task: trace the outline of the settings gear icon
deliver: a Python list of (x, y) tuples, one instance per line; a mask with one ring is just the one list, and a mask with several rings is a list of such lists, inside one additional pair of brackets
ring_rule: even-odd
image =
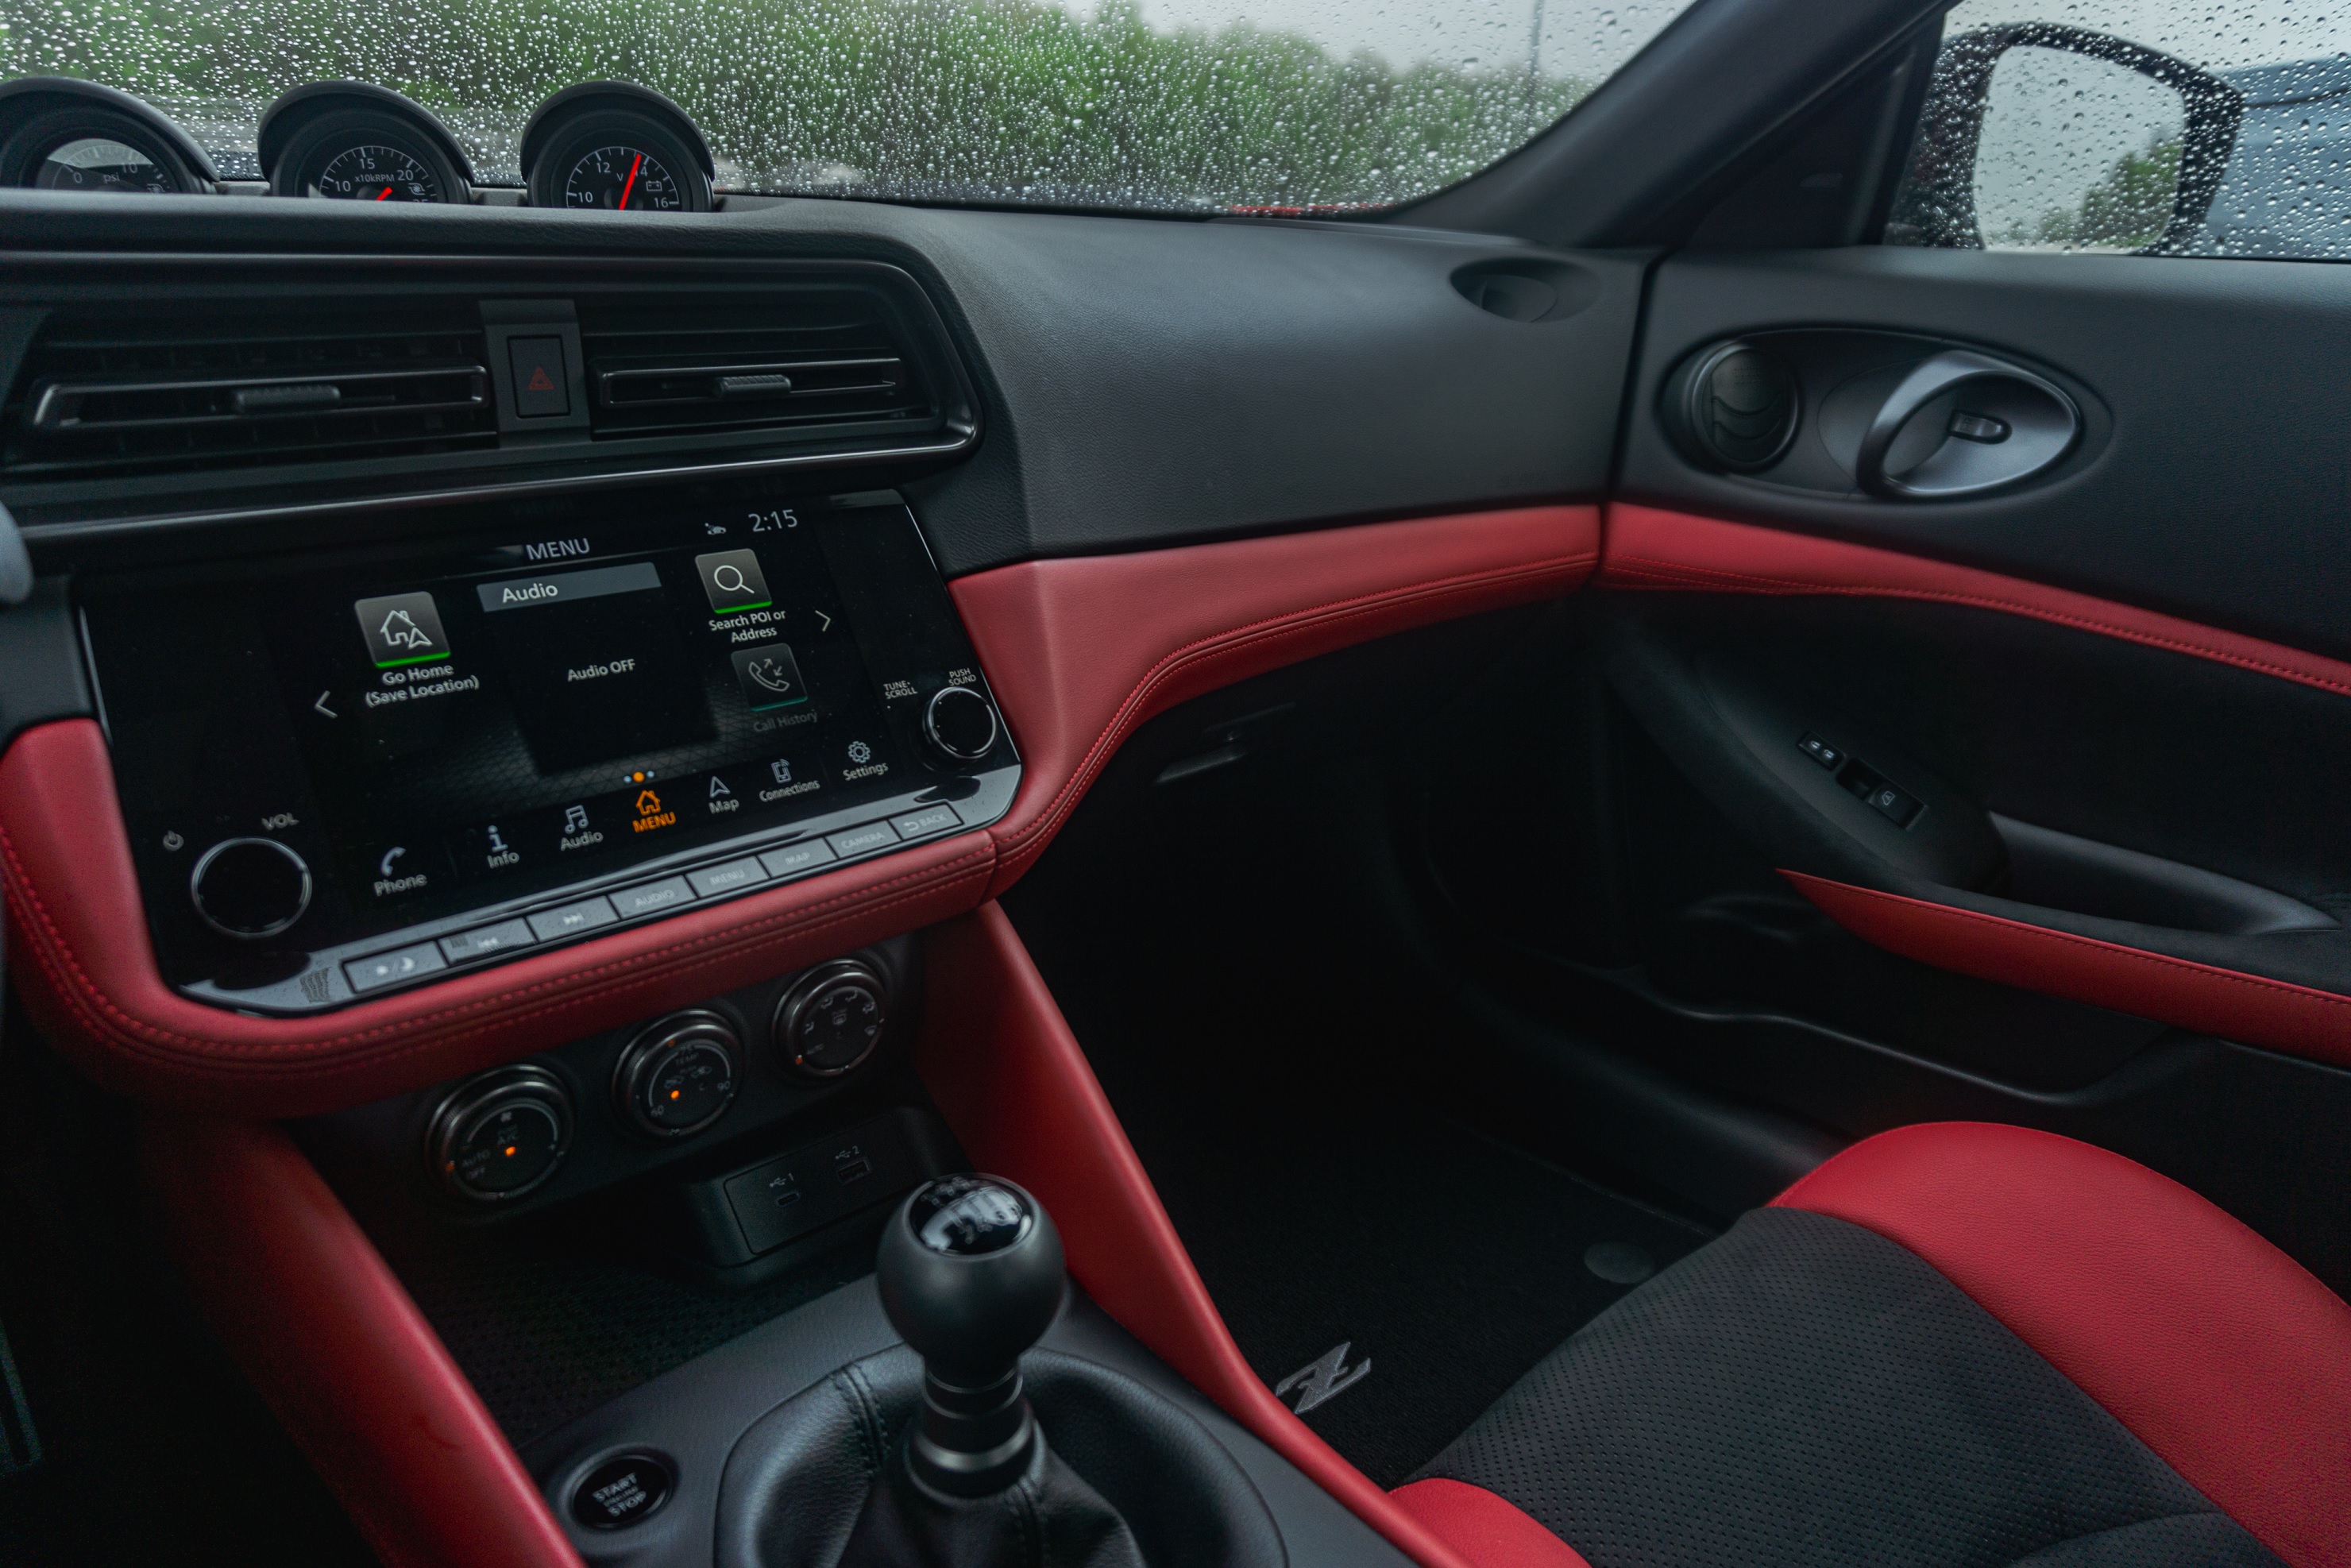
[(847, 749), (847, 755), (852, 763), (862, 765), (869, 761), (872, 755), (871, 747), (864, 741), (852, 741)]

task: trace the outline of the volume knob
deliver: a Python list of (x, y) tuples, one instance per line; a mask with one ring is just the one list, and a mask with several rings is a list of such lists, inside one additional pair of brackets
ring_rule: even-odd
[(262, 940), (280, 934), (299, 920), (311, 900), (313, 883), (310, 870), (299, 853), (277, 840), (242, 837), (217, 843), (204, 852), (191, 872), (190, 894), (198, 915), (216, 931), (238, 940)]
[(933, 695), (924, 710), (922, 727), (925, 739), (935, 751), (950, 761), (967, 763), (980, 760), (995, 747), (999, 723), (991, 702), (979, 692), (968, 686), (946, 686)]

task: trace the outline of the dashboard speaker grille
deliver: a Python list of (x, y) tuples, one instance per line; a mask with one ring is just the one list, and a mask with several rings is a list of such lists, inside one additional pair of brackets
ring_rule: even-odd
[[(0, 466), (16, 478), (60, 479), (99, 475), (316, 462), (447, 451), (496, 444), (496, 426), (483, 332), (465, 322), (415, 323), (396, 330), (367, 331), (325, 322), (289, 322), (282, 317), (266, 321), (210, 322), (182, 329), (65, 317), (53, 319), (33, 344), (8, 401)], [(370, 313), (356, 304), (345, 319)]]

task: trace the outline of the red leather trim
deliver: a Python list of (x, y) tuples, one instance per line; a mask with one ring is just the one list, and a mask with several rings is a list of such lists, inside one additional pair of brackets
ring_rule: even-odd
[(142, 1152), (173, 1249), (201, 1306), (245, 1370), (386, 1563), (399, 1568), (578, 1568), (581, 1563), (512, 1448), (385, 1261), (289, 1138), (275, 1126), (154, 1114), (143, 1125)]
[(930, 1006), (915, 1054), (918, 1070), (957, 1137), (978, 1166), (1021, 1183), (1048, 1205), (1063, 1237), (1071, 1273), (1102, 1307), (1220, 1407), (1426, 1568), (1471, 1568), (1459, 1555), (1316, 1436), (1274, 1398), (1238, 1352), (1072, 1034), (1000, 905), (991, 904), (928, 933), (925, 957)]
[(1399, 1487), (1390, 1494), (1397, 1503), (1479, 1568), (1590, 1568), (1584, 1557), (1510, 1501), (1482, 1488), (1446, 1478), (1429, 1478)]
[(1924, 900), (1873, 890), (1782, 869), (1781, 873), (1833, 920), (1872, 944), (1927, 964), (2293, 1053), (2351, 1067), (2351, 998)]
[(2065, 1375), (2226, 1512), (2294, 1568), (2341, 1568), (2351, 1562), (2351, 1308), (2274, 1247), (2189, 1189), (2121, 1156), (2069, 1139), (2014, 1126), (1942, 1123), (1901, 1128), (1856, 1144), (1814, 1170), (1774, 1201), (1862, 1224), (1918, 1254)]
[(1928, 601), (2001, 612), (2179, 653), (2341, 695), (2351, 695), (2351, 664), (2245, 635), (2046, 585), (1921, 557), (1780, 529), (1726, 522), (1634, 505), (1609, 506), (1599, 583), (1613, 588), (1782, 595), (1836, 595)]
[(1559, 506), (1368, 525), (1137, 553), (1031, 561), (957, 579), (950, 588), (1028, 768), (1013, 810), (992, 830), (1001, 852), (992, 894), (1003, 892), (1036, 859), (1123, 740), (1152, 716), (1217, 687), (1354, 643), (1442, 620), (1566, 593), (1589, 576), (1599, 557), (1599, 511), (1593, 506)]
[(1033, 862), (1123, 737), (1152, 714), (1229, 682), (1392, 632), (1566, 591), (1588, 575), (1598, 556), (1598, 509), (1589, 506), (1499, 511), (1101, 558), (1029, 563), (960, 580), (951, 586), (1022, 750), (1028, 772), (1012, 814), (997, 827), (570, 947), (309, 1019), (258, 1019), (196, 1004), (172, 993), (156, 971), (101, 733), (87, 719), (51, 724), (21, 735), (0, 759), (0, 869), (23, 991), (44, 1031), (103, 1084), (125, 1093), (250, 1116), (284, 1117), (338, 1108), (422, 1086), (685, 1003), (969, 910)]

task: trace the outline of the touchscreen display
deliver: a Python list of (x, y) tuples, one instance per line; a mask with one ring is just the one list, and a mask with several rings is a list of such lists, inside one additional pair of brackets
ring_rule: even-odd
[(977, 683), (973, 658), (912, 518), (901, 506), (712, 507), (652, 520), (626, 518), (460, 554), (358, 559), (331, 569), (274, 576), (100, 585), (85, 601), (129, 821), (145, 868), (168, 887), (189, 852), (239, 831), (269, 833), (298, 847), (331, 884), (322, 936), (339, 941), (580, 880), (617, 865), (953, 781), (919, 743), (920, 704), (945, 685)]

